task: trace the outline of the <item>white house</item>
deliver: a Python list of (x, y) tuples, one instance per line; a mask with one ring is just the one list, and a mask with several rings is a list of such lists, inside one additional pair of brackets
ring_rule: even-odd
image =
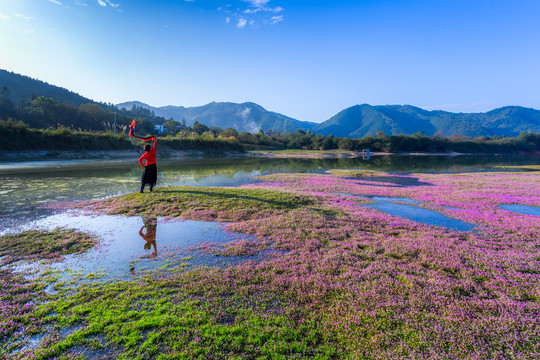
[(165, 130), (163, 125), (155, 125), (154, 127), (154, 131), (155, 129), (158, 133), (162, 134), (164, 131)]

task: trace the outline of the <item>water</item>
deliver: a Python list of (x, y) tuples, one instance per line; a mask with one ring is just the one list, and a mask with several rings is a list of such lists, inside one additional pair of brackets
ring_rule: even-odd
[[(24, 226), (18, 230), (27, 228), (49, 230), (59, 227), (71, 228), (95, 235), (100, 239), (100, 244), (81, 255), (67, 255), (64, 260), (51, 264), (51, 270), (59, 271), (64, 274), (76, 274), (84, 278), (124, 279), (139, 276), (145, 271), (171, 268), (201, 266), (224, 266), (233, 264), (246, 259), (258, 259), (268, 254), (262, 252), (251, 257), (228, 257), (218, 256), (218, 250), (231, 241), (257, 241), (254, 237), (228, 231), (224, 223), (194, 221), (186, 220), (165, 222), (162, 218), (142, 217), (130, 217), (118, 215), (91, 215), (79, 213), (64, 213), (51, 216)], [(28, 264), (24, 263), (17, 266), (18, 270), (28, 270), (40, 265), (34, 263)]]
[(416, 222), (448, 228), (457, 231), (468, 231), (474, 228), (472, 224), (451, 218), (436, 211), (419, 207), (418, 206), (423, 204), (423, 202), (416, 200), (407, 198), (395, 197), (369, 196), (364, 196), (352, 194), (342, 194), (339, 195), (364, 197), (373, 200), (374, 204), (362, 205), (363, 206), (385, 212), (391, 215), (405, 218)]
[[(61, 262), (52, 264), (51, 268), (64, 272), (68, 271), (79, 277), (129, 278), (139, 276), (145, 271), (206, 265), (213, 266), (227, 266), (249, 258), (257, 260), (267, 255), (263, 252), (251, 257), (229, 257), (215, 256), (217, 250), (232, 240), (255, 241), (252, 237), (227, 231), (224, 224), (194, 221), (166, 222), (156, 218), (155, 226), (146, 224), (144, 218), (117, 216), (56, 213), (48, 205), (58, 202), (103, 198), (138, 191), (141, 168), (126, 161), (53, 161), (40, 163), (0, 163), (0, 234), (30, 228), (52, 229), (58, 226), (73, 228), (93, 234), (101, 238), (98, 246), (81, 255), (69, 255)], [(430, 172), (460, 172), (500, 170), (494, 166), (538, 164), (540, 159), (527, 157), (405, 157), (396, 156), (365, 159), (311, 159), (225, 158), (190, 161), (160, 161), (158, 165), (158, 186), (238, 186), (256, 182), (259, 175), (281, 172), (307, 172), (322, 173), (329, 169), (351, 169), (381, 170), (402, 174), (421, 171)], [(376, 202), (369, 207), (411, 220), (467, 232), (473, 225), (447, 217), (440, 213), (419, 207), (422, 203), (411, 199), (382, 197), (371, 197)], [(391, 177), (369, 177), (368, 181), (377, 181), (382, 186), (400, 187), (429, 185), (410, 177), (395, 176)], [(515, 211), (527, 209), (515, 206), (507, 209)]]
[[(316, 172), (321, 173), (329, 169), (344, 169), (348, 168), (386, 171), (402, 174), (417, 172), (455, 173), (460, 172), (499, 170), (496, 166), (540, 164), (540, 157), (528, 156), (373, 156), (368, 160), (357, 158), (327, 159), (296, 159), (292, 158), (278, 159), (249, 157), (245, 158), (217, 158), (187, 161), (158, 161), (158, 186), (238, 186), (256, 182), (255, 176), (279, 172)], [(80, 160), (74, 161), (18, 162), (0, 162), (0, 234), (19, 224), (52, 215), (54, 211), (43, 206), (59, 201), (67, 201), (96, 199), (138, 191), (141, 169), (135, 160), (112, 161), (108, 160), (97, 161)], [(381, 186), (411, 186), (424, 184), (400, 183), (397, 176), (397, 183), (381, 183)]]
[(413, 199), (385, 197), (370, 197), (375, 203), (364, 206), (382, 211), (394, 216), (398, 216), (406, 218), (410, 220), (436, 226), (445, 227), (457, 231), (468, 231), (473, 229), (474, 225), (448, 217), (436, 211), (406, 204), (398, 204), (396, 201), (417, 205), (421, 205), (422, 203)]
[(529, 215), (540, 216), (540, 207), (522, 205), (514, 204), (503, 204), (505, 205), (500, 205), (499, 207), (505, 210), (507, 210), (523, 214)]

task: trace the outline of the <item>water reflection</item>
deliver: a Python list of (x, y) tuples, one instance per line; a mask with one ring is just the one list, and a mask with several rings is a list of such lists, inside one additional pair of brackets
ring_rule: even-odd
[(342, 193), (338, 195), (365, 197), (374, 201), (374, 204), (361, 205), (363, 206), (385, 212), (391, 215), (405, 218), (414, 221), (436, 226), (445, 227), (457, 231), (468, 231), (474, 228), (472, 224), (448, 217), (436, 211), (419, 207), (417, 206), (422, 204), (422, 202), (417, 200), (407, 198), (395, 197), (369, 196), (364, 196), (352, 194), (346, 194)]
[(143, 218), (144, 225), (140, 228), (139, 234), (146, 242), (143, 247), (146, 250), (150, 250), (153, 246), (154, 251), (151, 255), (155, 257), (157, 254), (156, 240), (157, 224), (157, 217), (153, 216), (147, 216)]
[[(140, 276), (146, 271), (156, 271), (174, 268), (182, 269), (197, 266), (227, 266), (236, 264), (246, 259), (258, 260), (268, 255), (267, 253), (259, 253), (251, 257), (228, 257), (218, 256), (218, 250), (231, 241), (258, 241), (255, 237), (229, 231), (223, 223), (183, 220), (170, 222), (153, 216), (139, 217), (129, 217), (118, 215), (85, 215), (80, 213), (52, 215), (18, 229), (22, 231), (26, 229), (53, 229), (57, 227), (71, 228), (93, 234), (101, 239), (99, 245), (80, 255), (67, 255), (63, 261), (51, 265), (53, 270), (67, 271), (83, 277), (117, 278), (125, 279), (134, 276)], [(40, 267), (35, 262), (31, 267)], [(19, 269), (25, 269), (22, 264)]]
[[(145, 242), (143, 248), (146, 251), (150, 250), (154, 250), (148, 255), (144, 255), (140, 256), (140, 259), (150, 258), (151, 259), (155, 259), (157, 256), (156, 233), (157, 233), (157, 217), (153, 216), (143, 216), (143, 225), (139, 231), (139, 235)], [(135, 267), (135, 263), (133, 260), (130, 264), (130, 273), (134, 276), (136, 276)]]
[[(540, 164), (540, 157), (516, 156), (509, 157), (497, 156), (457, 156), (453, 157), (437, 156), (373, 156), (368, 160), (357, 158), (327, 159), (298, 159), (290, 158), (280, 159), (258, 158), (218, 158), (186, 161), (160, 160), (158, 186), (237, 186), (256, 182), (255, 176), (279, 172), (310, 172), (321, 173), (329, 169), (357, 169), (380, 170), (398, 173), (409, 173), (413, 171), (443, 172), (481, 171), (490, 169), (501, 171), (493, 166)], [(16, 225), (51, 215), (54, 211), (42, 206), (61, 201), (67, 201), (96, 199), (138, 191), (140, 172), (137, 162), (124, 161), (93, 161), (57, 162), (49, 166), (38, 166), (38, 164), (10, 163), (0, 163), (0, 233)], [(398, 184), (408, 186), (415, 184)]]
[(514, 204), (503, 204), (505, 205), (500, 205), (499, 207), (505, 210), (516, 212), (522, 214), (529, 215), (540, 216), (540, 207), (531, 206)]

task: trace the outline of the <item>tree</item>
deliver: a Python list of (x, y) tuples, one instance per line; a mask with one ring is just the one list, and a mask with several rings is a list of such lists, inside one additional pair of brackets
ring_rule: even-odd
[(193, 131), (197, 133), (198, 135), (202, 135), (205, 131), (206, 132), (210, 130), (206, 125), (202, 124), (197, 121), (195, 121), (195, 123), (193, 126)]
[(5, 86), (4, 85), (0, 91), (0, 97), (5, 98), (9, 98), (10, 93), (9, 89)]
[(236, 129), (232, 128), (228, 128), (221, 132), (220, 136), (226, 138), (233, 137), (238, 139), (239, 133)]

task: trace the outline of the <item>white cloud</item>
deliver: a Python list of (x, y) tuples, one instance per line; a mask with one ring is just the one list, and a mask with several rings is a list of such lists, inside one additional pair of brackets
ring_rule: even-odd
[(278, 15), (280, 16), (275, 16), (271, 17), (270, 25), (271, 24), (275, 24), (284, 20), (284, 16), (282, 15)]
[(0, 19), (9, 19), (11, 18), (7, 15), (0, 13)]
[(266, 6), (266, 4), (270, 1), (268, 0), (242, 0), (249, 3), (253, 6), (256, 7), (262, 7)]
[(112, 1), (108, 0), (106, 0), (109, 5), (114, 8), (117, 8), (121, 5), (118, 3), (113, 3)]
[(109, 0), (97, 0), (98, 4), (103, 7), (106, 7), (107, 5), (114, 8), (117, 8), (121, 5), (113, 2)]
[(280, 6), (271, 7), (267, 6), (271, 0), (240, 0), (246, 5), (233, 9), (232, 10), (231, 5), (227, 5), (218, 7), (217, 10), (226, 14), (225, 20), (225, 24), (234, 23), (237, 28), (242, 29), (247, 27), (258, 28), (260, 24), (273, 25), (285, 20), (284, 19), (284, 15), (278, 15), (283, 12), (284, 8)]
[(32, 20), (33, 18), (29, 16), (27, 16), (23, 14), (18, 13), (14, 15), (17, 17), (25, 20)]
[(240, 29), (242, 29), (246, 26), (247, 22), (248, 21), (244, 18), (240, 18), (237, 23), (236, 27)]
[(80, 6), (84, 6), (82, 7), (88, 6), (88, 3), (87, 5), (86, 0), (76, 0), (74, 4)]
[(30, 29), (24, 30), (23, 33), (26, 34), (30, 34), (35, 32), (36, 31), (32, 28)]
[(255, 8), (251, 8), (244, 10), (244, 13), (249, 14), (254, 14), (260, 12), (280, 12), (284, 10), (281, 6), (278, 6), (274, 8), (263, 6), (255, 6), (254, 4)]
[(259, 12), (263, 10), (261, 8), (257, 8), (255, 9), (247, 9), (243, 12), (246, 14), (254, 14)]
[(56, 0), (49, 0), (50, 2), (58, 5), (62, 5), (60, 4), (62, 3)]

